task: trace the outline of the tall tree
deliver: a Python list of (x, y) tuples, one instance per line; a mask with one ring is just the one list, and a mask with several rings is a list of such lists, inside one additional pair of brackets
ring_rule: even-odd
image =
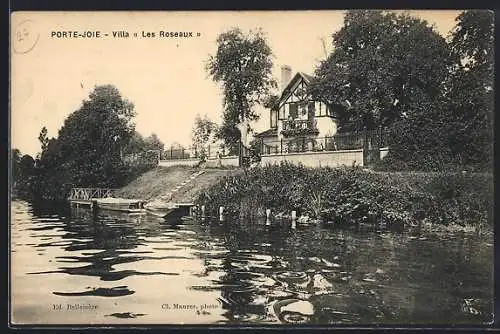
[(46, 149), (49, 141), (48, 136), (48, 132), (46, 127), (44, 125), (41, 130), (38, 139), (40, 141), (41, 147), (41, 151), (47, 150)]
[(462, 12), (456, 19), (457, 23), (450, 35), (447, 74), (443, 83), (440, 96), (424, 112), (414, 113), (409, 117), (396, 122), (389, 137), (390, 151), (389, 155), (390, 161), (402, 162), (412, 169), (449, 169), (451, 165), (479, 169), (491, 169), (491, 161), (493, 154), (493, 133), (492, 129), (493, 117), (493, 30), (494, 17), (492, 11), (474, 11)]
[(208, 145), (214, 141), (218, 133), (218, 127), (216, 123), (209, 119), (205, 114), (204, 118), (197, 114), (193, 127), (192, 132), (192, 144), (195, 151), (198, 157), (202, 158), (206, 158)]
[(41, 193), (39, 195), (52, 198), (65, 195), (65, 187), (70, 184), (86, 187), (112, 187), (119, 186), (124, 179), (125, 167), (121, 158), (122, 149), (126, 146), (133, 135), (135, 129), (131, 119), (135, 114), (133, 104), (122, 97), (117, 88), (111, 85), (106, 85), (95, 87), (79, 109), (68, 116), (58, 133), (58, 137), (49, 140), (40, 158), (37, 179)]
[(315, 77), (309, 89), (312, 96), (333, 106), (340, 120), (341, 130), (348, 131), (365, 127), (370, 128), (389, 125), (398, 119), (406, 117), (412, 113), (423, 112), (431, 107), (439, 95), (441, 84), (446, 76), (449, 51), (446, 42), (426, 21), (412, 17), (405, 13), (400, 15), (379, 10), (351, 10), (346, 13), (343, 27), (333, 35), (334, 50), (325, 61), (321, 62), (315, 73)]
[(265, 34), (260, 29), (244, 34), (239, 28), (233, 28), (219, 35), (217, 39), (217, 50), (215, 55), (210, 55), (206, 68), (212, 79), (217, 83), (221, 82), (223, 87), (224, 101), (224, 110), (223, 123), (220, 130), (220, 136), (229, 148), (235, 150), (241, 137), (238, 125), (242, 123), (258, 119), (259, 115), (255, 113), (253, 107), (257, 104), (261, 104), (272, 88), (277, 86), (271, 76), (272, 64), (272, 51), (267, 42)]
[(494, 63), (494, 12), (486, 10), (468, 10), (460, 14), (456, 19), (457, 23), (451, 34), (451, 46), (454, 63), (447, 81), (447, 90), (445, 96), (446, 109), (442, 117), (447, 119), (445, 132), (449, 134), (449, 146), (458, 163), (470, 165), (480, 165), (491, 168), (490, 164), (493, 156), (493, 129), (494, 93), (493, 89)]
[(452, 32), (452, 38), (451, 43), (452, 51), (457, 55), (460, 60), (460, 68), (471, 70), (483, 70), (485, 76), (483, 80), (483, 84), (488, 85), (492, 85), (494, 64), (494, 12), (487, 10), (468, 10), (461, 13), (456, 19), (457, 23)]

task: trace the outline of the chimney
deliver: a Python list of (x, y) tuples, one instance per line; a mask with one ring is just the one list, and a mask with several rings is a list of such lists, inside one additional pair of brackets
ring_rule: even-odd
[(281, 65), (281, 91), (283, 91), (289, 82), (290, 82), (292, 73), (292, 69), (291, 67), (287, 65), (283, 65), (282, 67)]

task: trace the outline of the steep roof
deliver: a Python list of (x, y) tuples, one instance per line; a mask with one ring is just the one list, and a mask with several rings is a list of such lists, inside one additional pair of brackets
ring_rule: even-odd
[[(307, 74), (302, 72), (297, 72), (284, 89), (281, 93), (279, 98), (271, 108), (274, 109), (280, 105), (284, 98), (286, 99), (292, 93), (292, 89), (295, 84), (298, 80), (303, 79), (305, 84), (309, 84), (313, 79), (313, 76)], [(271, 128), (255, 135), (255, 137), (270, 137), (277, 136), (277, 128)]]
[(291, 92), (291, 90), (295, 84), (298, 80), (303, 79), (305, 83), (305, 84), (309, 84), (313, 79), (313, 76), (307, 74), (303, 72), (297, 72), (287, 85), (283, 90), (280, 96), (273, 108), (279, 105), (283, 99), (283, 98), (288, 97)]
[(310, 75), (303, 72), (299, 72), (306, 82), (309, 83), (314, 79), (314, 77)]

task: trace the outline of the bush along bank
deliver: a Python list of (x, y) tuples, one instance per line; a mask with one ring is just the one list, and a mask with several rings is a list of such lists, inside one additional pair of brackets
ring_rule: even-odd
[(478, 228), (491, 227), (493, 183), (491, 174), (435, 173), (376, 173), (357, 168), (309, 168), (286, 163), (278, 165), (250, 168), (239, 174), (222, 178), (216, 183), (201, 192), (195, 202), (198, 206), (204, 205), (206, 214), (217, 216), (221, 205), (227, 217), (236, 220), (250, 220), (265, 216), (266, 209), (271, 209), (274, 214), (289, 214), (292, 210), (297, 212), (297, 216), (304, 216), (317, 221), (330, 222), (340, 225), (356, 226), (360, 224), (375, 224), (391, 228), (403, 228), (434, 224), (446, 226), (472, 226)]

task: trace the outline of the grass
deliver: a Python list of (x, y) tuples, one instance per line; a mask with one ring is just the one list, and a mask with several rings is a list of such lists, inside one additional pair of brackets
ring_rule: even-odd
[[(170, 167), (157, 167), (143, 174), (124, 187), (116, 191), (115, 196), (125, 198), (143, 199), (148, 201), (165, 195), (173, 190), (177, 185), (186, 180), (194, 173), (200, 171), (199, 168), (180, 166), (172, 166)], [(203, 189), (216, 182), (221, 177), (237, 172), (236, 170), (213, 169), (203, 169), (204, 173), (191, 182), (187, 184), (176, 192), (172, 199), (179, 202), (189, 202), (193, 201), (195, 196)]]

